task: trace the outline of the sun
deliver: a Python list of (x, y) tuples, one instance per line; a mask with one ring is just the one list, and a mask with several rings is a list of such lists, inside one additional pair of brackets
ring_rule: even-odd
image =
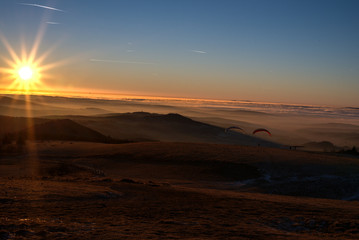
[(31, 67), (27, 66), (25, 66), (21, 67), (18, 71), (18, 74), (21, 79), (25, 81), (30, 80), (32, 78), (33, 74), (33, 69), (32, 71)]
[(55, 77), (45, 72), (51, 69), (65, 63), (65, 61), (49, 62), (46, 61), (48, 57), (54, 49), (54, 46), (40, 54), (39, 51), (42, 35), (43, 37), (43, 30), (41, 30), (37, 36), (32, 47), (29, 51), (26, 51), (26, 44), (21, 42), (20, 51), (16, 51), (7, 40), (0, 32), (0, 44), (2, 43), (8, 51), (9, 56), (0, 56), (0, 69), (1, 85), (6, 86), (7, 84), (6, 90), (20, 92), (25, 94), (38, 91), (42, 91), (49, 88), (45, 83), (46, 79), (48, 81)]
[(30, 51), (30, 53), (26, 52), (23, 48), (20, 54), (16, 53), (14, 49), (10, 45), (4, 37), (0, 35), (0, 39), (7, 49), (11, 58), (2, 57), (3, 62), (9, 66), (0, 68), (0, 73), (2, 76), (3, 84), (8, 82), (8, 90), (13, 91), (17, 91), (27, 93), (41, 89), (44, 85), (42, 81), (43, 73), (46, 68), (44, 62), (43, 62), (47, 55), (47, 53), (40, 56), (36, 58), (37, 46)]
[(10, 84), (9, 89), (18, 91), (23, 92), (30, 92), (38, 90), (43, 87), (43, 82), (41, 81), (42, 73), (42, 67), (37, 65), (35, 61), (33, 62), (26, 60), (16, 62), (9, 62), (9, 68), (2, 70), (7, 73), (7, 78)]

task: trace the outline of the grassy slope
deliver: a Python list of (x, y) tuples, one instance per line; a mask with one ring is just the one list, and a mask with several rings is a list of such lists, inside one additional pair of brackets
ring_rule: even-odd
[[(207, 171), (208, 167), (216, 169), (220, 166), (212, 163), (237, 164), (239, 174), (247, 174), (248, 166), (269, 169), (278, 174), (293, 173), (319, 174), (328, 173), (346, 174), (357, 172), (359, 166), (357, 159), (320, 154), (264, 148), (211, 144), (165, 143), (100, 144), (95, 143), (48, 142), (30, 145), (36, 152), (21, 156), (5, 156), (1, 161), (0, 235), (20, 238), (51, 239), (71, 238), (132, 239), (325, 239), (357, 239), (359, 235), (359, 206), (358, 202), (283, 196), (250, 192), (240, 192), (204, 186), (203, 181), (232, 181), (221, 171)], [(129, 181), (123, 182), (123, 178), (132, 178), (134, 182)], [(171, 165), (176, 171), (166, 172)], [(147, 163), (147, 169), (142, 169)]]

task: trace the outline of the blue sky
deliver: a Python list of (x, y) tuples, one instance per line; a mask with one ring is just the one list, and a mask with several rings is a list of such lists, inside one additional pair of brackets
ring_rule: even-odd
[[(57, 48), (47, 60), (48, 62), (71, 58), (71, 63), (60, 66), (48, 73), (57, 76), (45, 83), (57, 88), (70, 89), (93, 89), (163, 96), (233, 99), (243, 99), (282, 102), (345, 105), (357, 106), (359, 101), (359, 66), (359, 1), (301, 0), (260, 0), (214, 1), (194, 0), (190, 1), (146, 0), (120, 0), (86, 1), (61, 0), (53, 1), (14, 1), (8, 0), (0, 2), (0, 31), (11, 43), (16, 51), (19, 47), (19, 39), (24, 37), (29, 49), (40, 27), (47, 26), (39, 52), (44, 51), (56, 44)], [(20, 3), (44, 5), (62, 10), (57, 11)], [(7, 55), (6, 48), (0, 46), (1, 55)]]

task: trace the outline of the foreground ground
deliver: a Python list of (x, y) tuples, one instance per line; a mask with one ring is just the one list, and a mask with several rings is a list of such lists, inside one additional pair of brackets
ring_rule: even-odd
[[(30, 145), (31, 153), (27, 153), (3, 156), (0, 161), (1, 168), (0, 195), (0, 239), (359, 239), (359, 203), (355, 201), (332, 200), (328, 199), (265, 194), (260, 185), (251, 185), (237, 188), (230, 183), (247, 182), (253, 178), (262, 179), (263, 175), (270, 174), (272, 178), (281, 176), (279, 169), (288, 174), (302, 174), (301, 169), (306, 169), (307, 174), (351, 174), (357, 171), (357, 159), (282, 150), (221, 145), (166, 143), (123, 144), (117, 145), (101, 144), (48, 142)], [(313, 165), (321, 170), (313, 170)]]

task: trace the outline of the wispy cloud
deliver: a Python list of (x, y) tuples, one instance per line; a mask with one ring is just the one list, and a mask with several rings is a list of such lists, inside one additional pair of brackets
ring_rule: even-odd
[(199, 50), (189, 50), (192, 52), (202, 54), (206, 54), (207, 52)]
[(55, 22), (45, 22), (48, 24), (55, 25), (59, 25), (61, 23)]
[(64, 12), (63, 10), (59, 9), (44, 5), (37, 4), (31, 3), (17, 3), (21, 5), (31, 6), (35, 7), (42, 8), (50, 10)]
[(90, 59), (90, 61), (95, 62), (102, 62), (113, 63), (130, 64), (137, 64), (152, 65), (156, 63), (150, 62), (146, 62), (130, 61), (122, 61), (118, 60), (104, 59)]

